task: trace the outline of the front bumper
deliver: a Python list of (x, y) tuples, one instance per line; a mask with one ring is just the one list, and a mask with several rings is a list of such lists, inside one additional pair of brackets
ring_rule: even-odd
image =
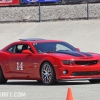
[[(83, 80), (96, 79), (100, 79), (100, 65), (95, 65), (97, 66), (68, 66), (70, 67), (66, 66), (63, 66), (56, 69), (57, 71), (56, 72), (56, 76), (57, 80)], [(68, 73), (64, 74), (63, 71), (68, 71)]]

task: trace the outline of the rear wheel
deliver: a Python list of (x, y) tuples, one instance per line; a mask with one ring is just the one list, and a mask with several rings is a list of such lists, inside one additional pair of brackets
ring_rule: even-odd
[(88, 81), (91, 83), (100, 83), (100, 79), (93, 79)]
[(41, 68), (41, 77), (43, 84), (47, 85), (51, 85), (56, 83), (56, 77), (55, 72), (52, 65), (48, 62), (47, 62), (43, 63), (43, 64)]
[(5, 84), (7, 82), (7, 78), (6, 80), (3, 74), (2, 68), (0, 66), (0, 84)]

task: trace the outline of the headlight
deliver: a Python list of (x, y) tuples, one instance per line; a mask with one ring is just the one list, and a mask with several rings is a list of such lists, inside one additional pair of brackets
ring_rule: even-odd
[(62, 60), (62, 63), (65, 65), (74, 65), (74, 60)]

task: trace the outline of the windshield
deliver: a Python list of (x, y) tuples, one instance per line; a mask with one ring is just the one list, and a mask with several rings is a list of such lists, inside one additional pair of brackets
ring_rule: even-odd
[(33, 44), (37, 52), (45, 52), (43, 53), (48, 52), (48, 53), (51, 52), (55, 52), (68, 51), (78, 51), (76, 48), (65, 42), (44, 42), (40, 43), (37, 43)]

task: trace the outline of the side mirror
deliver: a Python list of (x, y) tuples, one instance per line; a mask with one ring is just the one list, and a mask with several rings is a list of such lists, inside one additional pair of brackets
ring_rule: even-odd
[(25, 54), (33, 55), (33, 53), (29, 50), (23, 50), (22, 53)]
[(79, 48), (75, 48), (79, 51), (81, 50)]

